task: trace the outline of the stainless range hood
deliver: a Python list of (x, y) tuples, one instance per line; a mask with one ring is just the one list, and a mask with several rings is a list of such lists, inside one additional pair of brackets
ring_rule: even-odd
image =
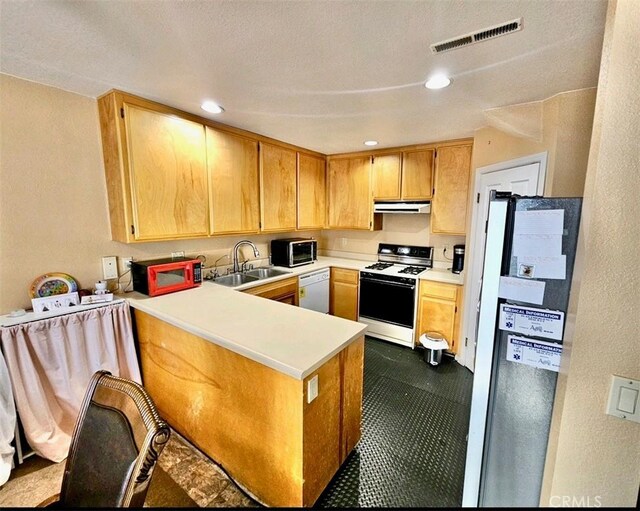
[(397, 213), (406, 214), (413, 213), (426, 214), (430, 213), (430, 209), (431, 203), (428, 201), (422, 201), (416, 202), (407, 201), (403, 202), (378, 202), (374, 203), (374, 213)]

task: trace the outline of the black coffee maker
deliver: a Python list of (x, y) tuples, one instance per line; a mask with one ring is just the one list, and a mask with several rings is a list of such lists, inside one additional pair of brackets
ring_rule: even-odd
[(464, 267), (464, 263), (465, 245), (454, 245), (453, 250), (452, 273), (458, 274), (462, 271)]

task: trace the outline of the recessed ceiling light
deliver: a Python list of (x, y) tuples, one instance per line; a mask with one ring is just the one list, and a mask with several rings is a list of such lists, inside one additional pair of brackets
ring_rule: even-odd
[(440, 89), (446, 87), (450, 85), (451, 81), (448, 77), (443, 74), (439, 74), (433, 76), (426, 81), (425, 87), (429, 89)]
[(372, 140), (368, 140), (364, 142), (364, 145), (369, 146), (373, 146), (378, 145), (378, 141)]
[(217, 114), (224, 112), (224, 109), (213, 101), (206, 101), (202, 103), (201, 108), (206, 111), (210, 113)]

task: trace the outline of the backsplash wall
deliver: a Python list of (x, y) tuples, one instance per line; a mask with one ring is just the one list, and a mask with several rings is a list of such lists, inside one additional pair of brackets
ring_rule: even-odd
[[(434, 246), (434, 260), (443, 262), (451, 260), (453, 244), (465, 244), (465, 237), (434, 234), (430, 234), (430, 215), (420, 214), (383, 214), (383, 229), (379, 231), (334, 230), (321, 232), (319, 240), (319, 250), (330, 251), (332, 255), (339, 256), (341, 252), (346, 256), (352, 256), (356, 254), (368, 255), (375, 259), (379, 243), (405, 244), (423, 246)], [(447, 246), (447, 253), (445, 258), (442, 250)]]

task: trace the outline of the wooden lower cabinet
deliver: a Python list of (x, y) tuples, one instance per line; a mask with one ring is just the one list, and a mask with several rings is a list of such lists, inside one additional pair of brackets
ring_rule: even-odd
[[(134, 310), (144, 386), (154, 401), (162, 417), (177, 431), (222, 466), (235, 479), (268, 506), (289, 507), (312, 506), (360, 438), (364, 349), (364, 337), (358, 338), (303, 380), (296, 379), (238, 354), (140, 311)], [(319, 394), (311, 403), (307, 402), (308, 381), (318, 375)]]
[(443, 335), (449, 343), (450, 350), (453, 354), (457, 353), (460, 338), (459, 329), (461, 312), (462, 286), (451, 284), (421, 280), (419, 288), (417, 324), (415, 335), (415, 342), (418, 346), (420, 335), (426, 332), (435, 331)]
[(247, 289), (244, 292), (269, 299), (297, 306), (299, 305), (298, 290), (298, 277), (293, 277), (287, 279), (266, 284)]
[(330, 314), (350, 320), (357, 321), (358, 317), (359, 291), (359, 271), (332, 267), (330, 279)]

